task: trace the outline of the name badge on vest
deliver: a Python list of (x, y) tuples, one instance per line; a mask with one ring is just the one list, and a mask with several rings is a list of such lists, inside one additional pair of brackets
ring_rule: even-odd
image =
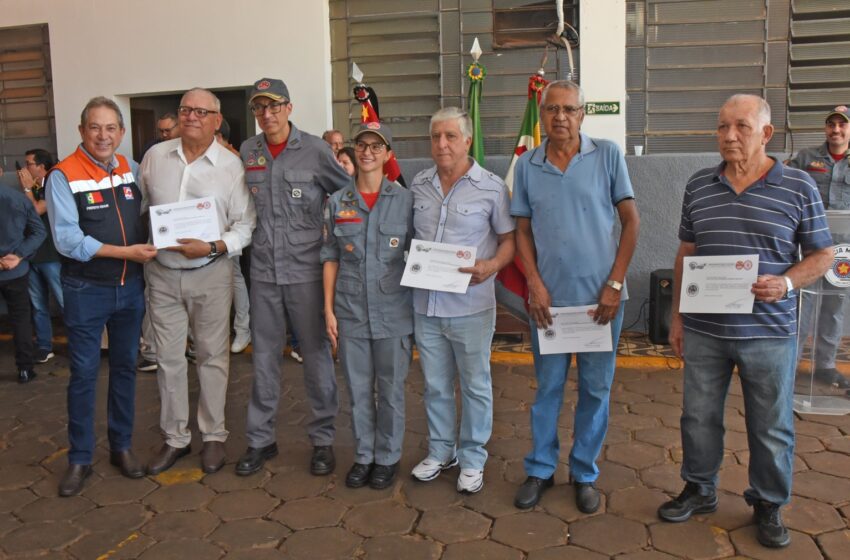
[(291, 194), (292, 198), (301, 198), (302, 196), (302, 190), (299, 188), (296, 188), (292, 189)]
[(124, 196), (126, 200), (133, 200), (134, 198), (133, 192), (131, 187), (124, 186), (123, 189)]

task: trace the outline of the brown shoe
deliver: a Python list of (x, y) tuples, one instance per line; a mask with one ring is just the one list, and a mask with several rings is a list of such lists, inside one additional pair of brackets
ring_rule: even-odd
[(156, 475), (172, 467), (178, 459), (190, 453), (191, 450), (189, 445), (182, 448), (176, 448), (165, 443), (162, 447), (157, 455), (150, 462), (147, 467), (147, 471), (149, 475)]
[(201, 467), (203, 471), (208, 474), (214, 473), (221, 469), (225, 462), (225, 456), (224, 443), (219, 441), (205, 441), (201, 453)]
[(133, 479), (140, 478), (146, 475), (144, 466), (139, 462), (131, 450), (128, 449), (120, 452), (110, 452), (110, 464), (118, 467), (123, 476)]
[(91, 465), (85, 464), (70, 464), (67, 469), (60, 482), (58, 489), (59, 496), (64, 497), (74, 496), (80, 493), (84, 485), (85, 481), (92, 473), (92, 469)]

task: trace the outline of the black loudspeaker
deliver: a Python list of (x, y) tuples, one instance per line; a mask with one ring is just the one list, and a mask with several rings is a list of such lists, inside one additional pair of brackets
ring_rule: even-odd
[(673, 269), (658, 269), (650, 273), (649, 329), (649, 338), (652, 343), (658, 345), (667, 345), (671, 319), (673, 284)]

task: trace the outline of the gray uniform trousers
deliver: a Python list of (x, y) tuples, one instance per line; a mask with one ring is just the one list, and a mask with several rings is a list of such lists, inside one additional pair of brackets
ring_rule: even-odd
[(308, 436), (314, 446), (332, 445), (335, 432), (334, 422), (338, 409), (338, 395), (333, 362), (323, 314), (324, 298), (321, 281), (284, 285), (259, 281), (252, 278), (250, 298), (254, 375), (251, 398), (248, 407), (246, 431), (250, 447), (258, 448), (275, 443), (275, 426), (280, 394), (280, 380), (286, 331), (286, 312), (291, 319), (298, 335), (303, 360), (303, 376), (310, 413), (307, 425)]
[(355, 462), (365, 464), (393, 465), (400, 460), (405, 427), (405, 383), (412, 356), (412, 344), (410, 335), (379, 339), (354, 338), (339, 336), (339, 356), (351, 396), (353, 434), (355, 441)]

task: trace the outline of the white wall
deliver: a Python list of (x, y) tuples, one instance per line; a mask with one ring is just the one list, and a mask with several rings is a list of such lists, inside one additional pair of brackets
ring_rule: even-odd
[[(61, 158), (72, 151), (79, 142), (79, 113), (89, 98), (99, 95), (111, 96), (121, 105), (125, 120), (129, 120), (129, 96), (184, 91), (194, 86), (217, 88), (248, 86), (261, 77), (277, 77), (286, 81), (294, 106), (292, 119), (300, 128), (319, 134), (331, 125), (330, 52), (328, 3), (324, 0), (0, 0), (0, 28), (47, 23), (49, 28), (58, 152)], [(132, 153), (129, 132), (125, 136), (121, 151), (126, 154)]]
[(613, 140), (625, 151), (626, 122), (625, 117), (626, 85), (625, 75), (626, 53), (625, 49), (626, 33), (625, 25), (626, 13), (625, 0), (594, 0), (580, 2), (580, 82), (585, 94), (585, 100), (589, 102), (620, 101), (620, 115), (594, 115), (586, 116), (581, 130), (591, 136)]

